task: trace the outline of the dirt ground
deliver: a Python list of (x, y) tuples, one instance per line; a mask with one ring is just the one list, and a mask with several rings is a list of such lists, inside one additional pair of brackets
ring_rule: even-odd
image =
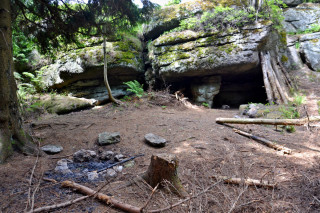
[[(215, 123), (216, 117), (233, 117), (238, 114), (238, 109), (207, 109), (203, 107), (195, 109), (185, 107), (173, 99), (169, 102), (156, 105), (145, 99), (129, 102), (125, 106), (115, 107), (111, 104), (65, 115), (45, 115), (36, 120), (27, 120), (25, 126), (29, 128), (34, 138), (43, 145), (54, 144), (63, 146), (64, 150), (57, 155), (53, 155), (40, 157), (32, 179), (31, 194), (35, 201), (34, 208), (58, 203), (74, 199), (83, 195), (69, 189), (61, 188), (59, 183), (53, 183), (42, 180), (46, 171), (54, 169), (57, 161), (63, 157), (72, 159), (72, 154), (81, 149), (100, 150), (110, 150), (123, 154), (127, 157), (141, 154), (145, 155), (135, 159), (133, 167), (126, 168), (114, 178), (109, 178), (105, 181), (83, 184), (96, 190), (107, 182), (110, 183), (100, 191), (119, 200), (139, 207), (144, 206), (151, 193), (150, 187), (143, 183), (136, 182), (128, 186), (128, 182), (147, 170), (152, 154), (161, 153), (171, 153), (176, 155), (180, 161), (179, 174), (183, 184), (190, 195), (195, 195), (218, 181), (211, 177), (218, 174), (230, 177), (250, 178), (277, 183), (277, 188), (269, 189), (239, 185), (230, 185), (220, 182), (207, 192), (193, 199), (164, 212), (320, 212), (320, 168), (319, 164), (320, 148), (319, 131), (317, 124), (309, 129), (305, 126), (297, 127), (294, 133), (276, 130), (275, 126), (253, 125), (234, 125), (235, 127), (276, 142), (293, 150), (292, 155), (286, 155), (235, 133), (232, 129)], [(29, 179), (37, 158), (16, 153), (5, 164), (0, 166), (0, 212), (23, 212), (28, 201)], [(91, 197), (73, 205), (55, 210), (52, 212), (121, 212), (116, 209), (101, 203)], [(317, 115), (317, 109), (314, 103), (317, 99), (319, 89), (318, 82), (313, 82), (300, 73), (294, 73), (300, 85), (307, 93), (308, 102), (307, 107), (309, 115)], [(146, 209), (152, 210), (166, 207), (177, 202), (181, 199), (164, 188), (156, 190)], [(97, 146), (98, 133), (106, 132), (121, 132), (121, 142), (116, 144), (102, 147)], [(168, 143), (164, 148), (154, 148), (144, 143), (144, 135), (148, 133), (154, 133), (167, 139)], [(33, 196), (33, 190), (38, 189)]]

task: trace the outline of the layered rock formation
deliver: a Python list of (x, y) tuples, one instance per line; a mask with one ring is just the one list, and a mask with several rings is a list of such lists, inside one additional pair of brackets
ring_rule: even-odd
[[(230, 20), (230, 25), (220, 22), (210, 23), (205, 27), (195, 29), (181, 26), (205, 20), (205, 13), (213, 14), (217, 5), (230, 6), (235, 10), (250, 5), (257, 7), (257, 1), (204, 1), (196, 0), (187, 3), (165, 7), (155, 12), (151, 21), (144, 28), (144, 42), (134, 37), (124, 36), (122, 40), (107, 43), (108, 77), (115, 96), (127, 95), (123, 82), (134, 80), (146, 81), (150, 86), (157, 88), (170, 85), (173, 90), (180, 90), (187, 96), (200, 104), (206, 103), (210, 106), (235, 105), (251, 102), (265, 102), (267, 98), (262, 73), (261, 54), (274, 59), (272, 66), (275, 70), (282, 63), (288, 70), (301, 68), (305, 63), (315, 71), (320, 70), (319, 57), (320, 44), (319, 40), (319, 33), (308, 35), (298, 36), (275, 32), (272, 28), (272, 22), (266, 20), (252, 21), (248, 21), (250, 14), (238, 13)], [(102, 38), (94, 38), (87, 43), (85, 48), (71, 50), (60, 56), (55, 63), (41, 69), (46, 86), (66, 92), (78, 97), (92, 98), (100, 102), (105, 101), (108, 97), (103, 81), (103, 67)], [(287, 0), (284, 2), (293, 7), (285, 10), (285, 16), (284, 25), (287, 32), (292, 34), (303, 31), (320, 23), (320, 9), (319, 4), (301, 4), (300, 0)]]
[[(102, 40), (98, 38), (99, 45), (72, 50), (67, 52), (57, 60), (55, 63), (41, 68), (40, 72), (42, 73), (45, 86), (65, 92), (70, 93), (77, 97), (92, 98), (101, 102), (108, 98), (108, 94), (105, 88), (103, 78), (103, 51), (101, 41)], [(134, 37), (124, 37), (122, 40), (113, 42), (107, 42), (108, 77), (112, 87), (115, 87), (113, 91), (116, 97), (127, 94), (123, 89), (124, 87), (121, 83), (136, 79), (143, 80), (144, 68), (144, 64), (142, 58), (142, 44), (140, 40)]]

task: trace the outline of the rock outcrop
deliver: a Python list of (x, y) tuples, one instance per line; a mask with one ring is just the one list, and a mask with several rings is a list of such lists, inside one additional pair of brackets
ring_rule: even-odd
[[(45, 86), (48, 87), (70, 93), (77, 97), (93, 98), (101, 102), (104, 99), (108, 98), (103, 79), (103, 51), (101, 41), (100, 41), (99, 45), (82, 48), (69, 51), (62, 56), (53, 64), (41, 68), (42, 77), (44, 81)], [(136, 79), (142, 79), (144, 72), (144, 65), (142, 57), (142, 44), (140, 40), (134, 37), (124, 36), (122, 41), (108, 42), (107, 43), (108, 78), (112, 87), (116, 87), (115, 96), (126, 95), (123, 88), (122, 83), (128, 81)]]
[(317, 33), (309, 34), (301, 36), (299, 40), (301, 43), (301, 53), (305, 61), (309, 68), (315, 71), (319, 72), (320, 70), (320, 32)]
[(290, 8), (284, 11), (284, 23), (283, 21), (284, 29), (289, 33), (299, 33), (311, 28), (313, 24), (320, 24), (320, 4), (308, 3), (303, 3), (294, 8)]

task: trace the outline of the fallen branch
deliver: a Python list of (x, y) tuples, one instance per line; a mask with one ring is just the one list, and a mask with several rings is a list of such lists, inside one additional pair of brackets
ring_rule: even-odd
[(116, 208), (120, 209), (126, 212), (133, 213), (140, 213), (141, 208), (124, 203), (113, 198), (109, 196), (102, 193), (97, 193), (93, 190), (87, 187), (76, 183), (71, 181), (65, 181), (63, 182), (62, 183), (62, 187), (71, 188), (76, 190), (82, 193), (90, 196), (94, 195), (96, 193), (95, 197), (99, 200), (104, 202), (109, 205), (111, 205)]
[(283, 152), (285, 154), (291, 154), (292, 152), (292, 150), (288, 148), (271, 141), (267, 139), (257, 136), (254, 135), (240, 130), (235, 128), (233, 128), (234, 132), (241, 135), (248, 137), (268, 147), (275, 149), (275, 150)]
[[(67, 187), (72, 188), (84, 194), (91, 195), (91, 196), (96, 193), (96, 194), (95, 198), (106, 203), (107, 205), (111, 205), (114, 207), (122, 210), (129, 213), (141, 213), (145, 207), (145, 205), (141, 208), (124, 203), (113, 198), (102, 193), (98, 193), (95, 191), (85, 186), (75, 183), (71, 181), (66, 181), (62, 182), (62, 187)], [(212, 189), (214, 187), (218, 184), (222, 182), (223, 181), (218, 181), (197, 194), (191, 197), (185, 199), (161, 209), (159, 209), (147, 211), (147, 213), (157, 213), (169, 210), (180, 205), (205, 193)]]
[(36, 168), (39, 160), (39, 155), (40, 153), (38, 148), (38, 150), (37, 157), (33, 167), (32, 170), (29, 180), (29, 185), (28, 194), (27, 199), (28, 197), (27, 203), (25, 208), (25, 212), (27, 210), (30, 205), (31, 207), (31, 195), (32, 181), (34, 174)]
[(49, 206), (42, 207), (32, 210), (34, 211), (30, 211), (27, 213), (35, 213), (39, 212), (48, 211), (59, 208), (65, 207), (78, 202), (83, 200), (91, 196), (86, 195), (88, 196), (83, 196), (74, 200), (65, 202), (64, 203), (56, 204)]
[(143, 210), (147, 207), (153, 196), (159, 185), (159, 182), (152, 190), (152, 191), (148, 199), (144, 205), (145, 206), (141, 207), (141, 212), (143, 212)]
[[(48, 206), (40, 207), (36, 209), (32, 210), (26, 213), (34, 213), (38, 212), (49, 211), (59, 208), (65, 207), (81, 201), (87, 198), (94, 196), (100, 191), (107, 185), (110, 183), (108, 182), (105, 184), (92, 194), (90, 195), (83, 196), (79, 198), (69, 201), (58, 204), (56, 204)], [(54, 180), (52, 179), (48, 179), (49, 181)], [(43, 179), (45, 179), (44, 177)]]
[(308, 118), (292, 119), (260, 119), (240, 118), (216, 118), (216, 123), (222, 124), (224, 123), (243, 124), (256, 124), (275, 125), (293, 125), (300, 126), (305, 124), (309, 122), (320, 121), (320, 116), (313, 116)]
[(250, 186), (262, 187), (272, 189), (276, 188), (276, 184), (272, 184), (267, 181), (258, 180), (254, 179), (246, 178), (248, 179), (236, 178), (232, 178), (225, 176), (220, 176), (216, 175), (218, 176), (212, 176), (212, 178), (214, 178), (217, 180), (223, 180), (224, 182), (225, 183), (238, 185), (243, 184)]

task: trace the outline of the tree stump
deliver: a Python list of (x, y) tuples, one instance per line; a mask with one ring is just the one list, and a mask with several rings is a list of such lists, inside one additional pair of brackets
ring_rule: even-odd
[(178, 175), (178, 169), (179, 161), (178, 159), (175, 155), (163, 153), (161, 154), (152, 155), (151, 160), (151, 162), (148, 169), (144, 175), (142, 177), (145, 181), (153, 187), (165, 180), (169, 181), (171, 184), (170, 189), (177, 194), (182, 197), (187, 197), (189, 196), (182, 184)]

